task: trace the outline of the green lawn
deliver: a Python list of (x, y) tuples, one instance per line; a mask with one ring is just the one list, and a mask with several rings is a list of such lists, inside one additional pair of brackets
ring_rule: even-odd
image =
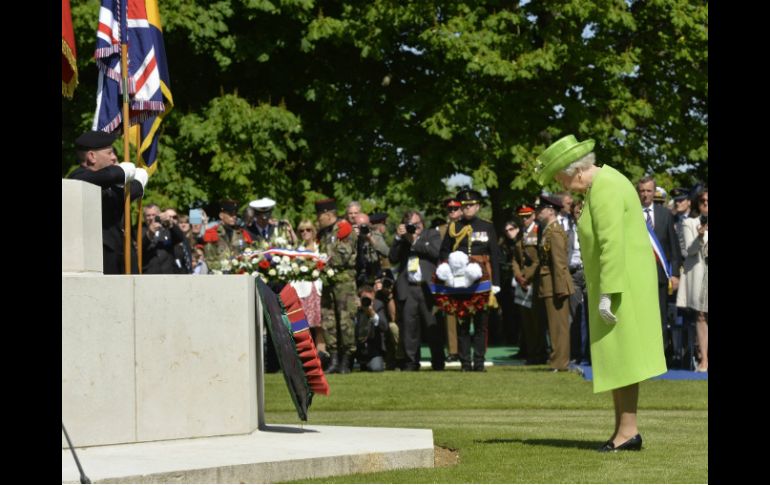
[[(550, 374), (541, 367), (491, 367), (487, 373), (461, 373), (455, 370), (441, 372), (423, 371), (416, 373), (387, 372), (381, 374), (359, 373), (327, 376), (332, 390), (330, 396), (315, 396), (309, 412), (309, 424), (386, 427), (431, 428), (435, 445), (459, 450), (459, 463), (455, 466), (339, 476), (316, 480), (315, 483), (707, 483), (708, 418), (707, 381), (649, 381), (641, 384), (639, 423), (644, 442), (643, 452), (600, 454), (593, 450), (611, 435), (614, 420), (610, 393), (593, 394), (591, 384), (574, 373)], [(281, 374), (266, 375), (266, 419), (269, 424), (299, 423)]]

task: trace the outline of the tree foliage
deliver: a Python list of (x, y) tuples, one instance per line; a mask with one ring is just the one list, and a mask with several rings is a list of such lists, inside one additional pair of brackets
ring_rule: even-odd
[[(310, 215), (314, 197), (336, 196), (341, 205), (352, 199), (363, 200), (365, 210), (388, 210), (392, 216), (409, 207), (435, 209), (448, 190), (441, 180), (457, 172), (472, 175), (475, 187), (488, 190), (495, 220), (500, 223), (514, 204), (531, 200), (540, 190), (531, 177), (535, 156), (558, 137), (568, 133), (597, 140), (597, 159), (635, 178), (643, 174), (672, 172), (672, 183), (685, 184), (708, 176), (708, 4), (692, 0), (627, 0), (447, 1), (215, 0), (159, 0), (175, 107), (163, 123), (159, 167), (149, 186), (148, 199), (182, 207), (230, 196), (244, 202), (265, 195), (276, 199), (286, 216)], [(92, 58), (98, 1), (72, 2), (81, 78), (74, 100), (62, 100), (62, 174), (73, 165), (71, 140), (91, 124), (97, 71)]]

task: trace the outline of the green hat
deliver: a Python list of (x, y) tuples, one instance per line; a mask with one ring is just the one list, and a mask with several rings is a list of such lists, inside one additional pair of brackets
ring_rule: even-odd
[(589, 139), (579, 143), (573, 135), (567, 135), (550, 145), (540, 156), (536, 158), (536, 180), (540, 185), (544, 185), (553, 178), (556, 173), (566, 168), (572, 163), (588, 154), (592, 151), (595, 144), (595, 140)]

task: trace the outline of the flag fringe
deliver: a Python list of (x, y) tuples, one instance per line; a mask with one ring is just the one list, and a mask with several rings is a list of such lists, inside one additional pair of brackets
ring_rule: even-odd
[(66, 97), (71, 99), (74, 95), (74, 91), (78, 84), (78, 74), (75, 56), (74, 55), (68, 43), (62, 38), (62, 54), (67, 61), (72, 71), (72, 78), (68, 81), (62, 80), (62, 94)]

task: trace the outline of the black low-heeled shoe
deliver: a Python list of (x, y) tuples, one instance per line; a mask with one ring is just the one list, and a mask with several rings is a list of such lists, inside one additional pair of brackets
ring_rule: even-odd
[(640, 451), (642, 447), (642, 438), (640, 434), (638, 434), (621, 444), (616, 447), (613, 444), (612, 439), (603, 444), (597, 451), (602, 452), (632, 451)]

